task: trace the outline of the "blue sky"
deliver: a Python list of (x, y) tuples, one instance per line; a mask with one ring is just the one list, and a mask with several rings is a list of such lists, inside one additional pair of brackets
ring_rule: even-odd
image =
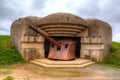
[(15, 20), (21, 17), (31, 16), (35, 16), (42, 17), (55, 12), (66, 12), (74, 14), (79, 16), (83, 18), (96, 18), (104, 21), (109, 23), (112, 27), (113, 31), (113, 41), (117, 41), (120, 42), (120, 9), (120, 0), (0, 0), (0, 31), (0, 35), (9, 35), (10, 33), (10, 27), (14, 20)]

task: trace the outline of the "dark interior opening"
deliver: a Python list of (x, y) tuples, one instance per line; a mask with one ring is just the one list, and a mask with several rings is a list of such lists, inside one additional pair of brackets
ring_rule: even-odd
[(65, 44), (65, 48), (68, 48), (68, 44)]
[(57, 46), (57, 51), (60, 51), (62, 49), (58, 47)]
[(54, 47), (54, 44), (52, 44), (52, 47)]
[[(76, 41), (76, 58), (80, 58), (80, 51), (81, 47), (80, 42), (80, 37), (67, 37), (55, 36), (57, 37), (52, 37), (53, 39), (58, 40), (72, 40)], [(49, 53), (50, 45), (50, 43), (46, 38), (44, 44), (45, 54), (45, 58), (47, 58)], [(68, 46), (68, 44), (65, 44), (65, 48), (69, 47)], [(54, 44), (52, 44), (52, 47), (54, 47)], [(60, 50), (59, 48), (58, 50)]]

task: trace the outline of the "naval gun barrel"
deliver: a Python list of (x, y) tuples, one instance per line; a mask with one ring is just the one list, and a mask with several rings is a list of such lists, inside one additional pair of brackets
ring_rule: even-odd
[(60, 42), (59, 44), (55, 39), (51, 38), (48, 34), (44, 34), (46, 33), (42, 30), (39, 30), (34, 27), (36, 26), (30, 25), (29, 24), (29, 28), (33, 30), (38, 33), (44, 37), (49, 41), (54, 44), (58, 47), (61, 48)]

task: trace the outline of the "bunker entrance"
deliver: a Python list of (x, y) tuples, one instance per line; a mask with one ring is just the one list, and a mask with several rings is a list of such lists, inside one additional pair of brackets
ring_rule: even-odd
[[(69, 41), (70, 40), (75, 42), (76, 43), (75, 46), (75, 58), (80, 58), (80, 51), (81, 47), (80, 42), (80, 37), (67, 37), (57, 36), (55, 37), (51, 37), (54, 39), (58, 41), (64, 40), (68, 41), (67, 40)], [(44, 44), (45, 54), (45, 58), (48, 58), (50, 49), (50, 47), (54, 47), (54, 44), (51, 44), (46, 38)], [(64, 47), (65, 49), (68, 48), (69, 45), (65, 43)], [(57, 48), (58, 51), (62, 49), (58, 48)], [(72, 44), (71, 47), (73, 46)], [(63, 53), (64, 55), (64, 50)]]

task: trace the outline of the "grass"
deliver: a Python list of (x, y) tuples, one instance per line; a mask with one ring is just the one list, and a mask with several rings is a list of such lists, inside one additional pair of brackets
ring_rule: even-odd
[[(11, 76), (8, 76), (3, 79), (1, 80), (16, 80), (15, 78)], [(28, 76), (27, 78), (20, 79), (16, 79), (19, 80), (31, 80)]]
[(7, 69), (2, 69), (4, 70), (0, 70), (0, 75), (6, 75), (11, 73), (11, 70)]
[(110, 51), (110, 52), (105, 60), (101, 62), (98, 62), (98, 64), (106, 65), (109, 66), (117, 68), (120, 68), (120, 43), (118, 42), (112, 42), (112, 47)]
[(7, 76), (7, 77), (2, 80), (13, 80), (15, 79), (11, 76)]
[(16, 49), (14, 45), (12, 43), (10, 39), (10, 36), (4, 35), (5, 36), (1, 35), (0, 36), (0, 66), (8, 65), (17, 63), (21, 62), (25, 62), (21, 55), (20, 54)]

